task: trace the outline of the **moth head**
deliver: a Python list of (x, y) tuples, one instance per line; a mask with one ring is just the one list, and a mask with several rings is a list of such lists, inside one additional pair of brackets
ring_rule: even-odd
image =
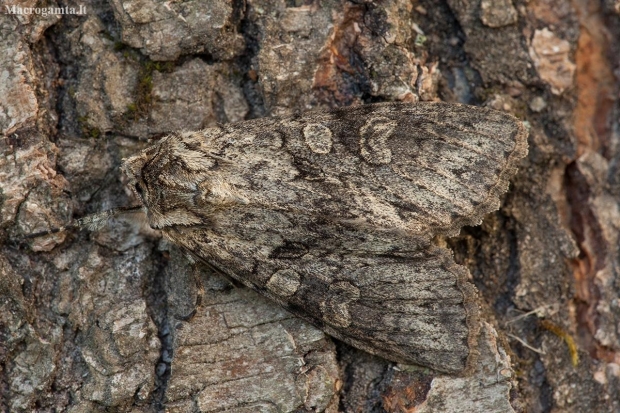
[(161, 229), (172, 226), (204, 225), (211, 211), (243, 201), (230, 186), (224, 183), (218, 170), (222, 165), (222, 160), (210, 155), (208, 131), (203, 132), (175, 134), (166, 137), (155, 145), (144, 150), (138, 154), (124, 160), (121, 169), (128, 178), (128, 185), (142, 204), (146, 212), (149, 224), (152, 228)]
[(146, 163), (155, 154), (148, 149), (141, 152), (137, 155), (122, 160), (121, 170), (127, 178), (127, 186), (134, 194), (135, 198), (139, 200), (147, 214), (149, 209), (153, 204), (153, 201), (151, 193), (146, 187), (142, 177), (142, 170)]

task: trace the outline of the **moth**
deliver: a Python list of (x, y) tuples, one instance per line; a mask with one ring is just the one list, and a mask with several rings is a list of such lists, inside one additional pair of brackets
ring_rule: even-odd
[(121, 167), (141, 204), (150, 226), (190, 254), (225, 275), (261, 293), (328, 334), (358, 348), (392, 361), (425, 366), (444, 373), (463, 373), (476, 362), (476, 339), (480, 326), (476, 288), (469, 282), (467, 269), (454, 263), (451, 252), (432, 243), (436, 236), (455, 236), (463, 225), (478, 225), (486, 213), (496, 210), (520, 159), (527, 155), (526, 131), (522, 123), (510, 115), (479, 107), (441, 103), (386, 103), (311, 112), (287, 118), (264, 118), (192, 132), (174, 133), (134, 156), (124, 160)]

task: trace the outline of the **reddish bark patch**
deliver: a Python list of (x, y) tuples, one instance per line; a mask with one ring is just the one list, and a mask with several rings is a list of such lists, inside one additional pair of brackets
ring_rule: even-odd
[(574, 128), (578, 141), (578, 156), (590, 150), (599, 152), (606, 157), (610, 138), (610, 118), (614, 100), (614, 93), (617, 89), (609, 58), (609, 46), (610, 34), (605, 26), (605, 22), (598, 3), (585, 0), (575, 0), (574, 5), (577, 10), (581, 28), (575, 57), (577, 68), (576, 73), (577, 103), (574, 113)]
[(334, 106), (351, 103), (355, 98), (355, 93), (347, 85), (347, 78), (356, 78), (365, 76), (365, 68), (356, 52), (357, 44), (361, 35), (364, 17), (364, 7), (346, 5), (339, 21), (335, 22), (333, 33), (320, 56), (318, 68), (315, 74), (313, 87), (319, 100), (335, 104)]
[(383, 406), (386, 412), (393, 413), (412, 413), (417, 411), (418, 406), (424, 402), (431, 387), (433, 376), (411, 375), (404, 373), (397, 373), (387, 389), (382, 396)]

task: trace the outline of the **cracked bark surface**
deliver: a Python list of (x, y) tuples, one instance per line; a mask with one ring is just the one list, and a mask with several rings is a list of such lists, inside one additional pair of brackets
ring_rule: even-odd
[[(0, 15), (0, 248), (0, 411), (57, 411), (296, 412), (616, 411), (620, 409), (619, 253), (620, 209), (620, 121), (618, 99), (620, 8), (618, 1), (484, 0), (387, 0), (380, 3), (300, 0), (194, 1), (173, 2), (93, 0), (84, 15)], [(499, 211), (489, 215), (480, 227), (465, 228), (457, 238), (436, 241), (452, 248), (457, 262), (467, 266), (481, 294), (485, 322), (479, 338), (480, 361), (473, 375), (459, 378), (391, 363), (339, 343), (257, 295), (187, 261), (183, 254), (138, 220), (119, 217), (98, 233), (67, 231), (25, 242), (22, 236), (68, 223), (71, 218), (133, 202), (117, 169), (121, 159), (137, 152), (165, 133), (257, 117), (290, 114), (312, 108), (395, 100), (412, 102), (437, 99), (481, 105), (510, 112), (528, 123), (530, 151)], [(5, 1), (2, 6), (35, 7), (35, 0)], [(79, 7), (80, 3), (69, 1), (58, 6)]]

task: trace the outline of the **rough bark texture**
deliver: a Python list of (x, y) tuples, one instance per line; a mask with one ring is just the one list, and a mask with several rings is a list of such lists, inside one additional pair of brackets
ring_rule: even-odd
[[(47, 3), (51, 6), (87, 6), (86, 15), (0, 15), (0, 238), (0, 411), (117, 411), (352, 412), (485, 412), (620, 411), (619, 244), (620, 220), (620, 128), (618, 98), (620, 3), (616, 0), (444, 0), (327, 1), (203, 0), (178, 2), (97, 0), (86, 3)], [(474, 374), (462, 378), (390, 363), (341, 344), (254, 294), (192, 265), (154, 231), (129, 219), (118, 219), (97, 233), (68, 231), (25, 242), (22, 236), (68, 223), (71, 218), (133, 202), (118, 171), (119, 162), (166, 132), (304, 110), (388, 100), (411, 102), (436, 99), (482, 105), (509, 112), (528, 122), (530, 151), (499, 211), (488, 215), (481, 226), (465, 228), (458, 237), (435, 241), (453, 249), (457, 261), (468, 267), (483, 299), (483, 327), (479, 337), (479, 361)], [(1, 6), (35, 7), (35, 0), (3, 0)]]

